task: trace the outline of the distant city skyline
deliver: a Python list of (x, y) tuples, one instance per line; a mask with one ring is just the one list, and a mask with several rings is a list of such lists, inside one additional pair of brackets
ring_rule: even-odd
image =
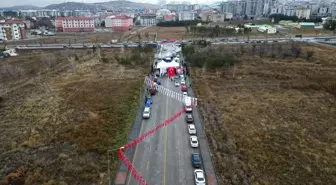
[[(1, 3), (0, 7), (9, 7), (13, 6), (30, 5), (41, 7), (43, 7), (47, 6), (51, 4), (57, 4), (67, 2), (92, 3), (103, 2), (107, 2), (112, 0), (105, 0), (107, 1), (101, 0), (74, 0), (70, 1), (60, 0), (24, 0), (26, 1), (18, 0), (11, 0), (9, 1), (5, 1)], [(198, 3), (205, 4), (209, 4), (219, 2), (218, 0), (187, 0), (189, 1), (183, 0), (179, 1), (173, 0), (128, 0), (130, 1), (142, 3), (148, 3), (157, 4), (158, 2), (162, 3), (163, 2), (169, 3), (170, 2), (188, 2), (191, 4), (200, 4)]]

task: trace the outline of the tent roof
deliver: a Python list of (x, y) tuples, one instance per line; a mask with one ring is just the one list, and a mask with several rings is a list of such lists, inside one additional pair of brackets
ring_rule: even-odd
[(175, 62), (175, 60), (174, 60), (170, 62), (166, 62), (162, 60), (159, 62), (158, 61), (157, 68), (162, 68), (175, 67), (179, 67), (180, 66), (179, 63)]

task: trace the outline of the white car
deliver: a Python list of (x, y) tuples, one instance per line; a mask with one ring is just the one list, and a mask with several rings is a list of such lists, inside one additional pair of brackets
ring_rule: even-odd
[(192, 134), (190, 135), (195, 134), (196, 134), (196, 129), (194, 124), (189, 124), (188, 127), (189, 134)]
[(184, 79), (184, 75), (182, 74), (180, 74), (180, 78), (183, 79)]
[(206, 183), (204, 174), (203, 170), (197, 169), (195, 171), (194, 169), (194, 174), (196, 185), (205, 185)]
[(177, 81), (175, 81), (175, 87), (178, 87), (179, 86), (179, 82)]
[(145, 107), (145, 108), (143, 112), (143, 118), (148, 119), (150, 118), (150, 111), (151, 113), (150, 107)]
[(180, 81), (181, 85), (185, 85), (186, 84), (185, 80), (181, 79), (181, 83)]
[(198, 141), (197, 136), (190, 136), (190, 141), (191, 147), (196, 148), (197, 148), (199, 144)]
[(187, 92), (183, 92), (183, 96), (188, 96), (188, 93)]

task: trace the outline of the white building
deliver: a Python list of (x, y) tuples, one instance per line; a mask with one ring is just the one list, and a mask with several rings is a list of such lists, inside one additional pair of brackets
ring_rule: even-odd
[(105, 27), (110, 28), (112, 28), (112, 18), (116, 17), (114, 16), (109, 16), (105, 18)]
[(310, 18), (311, 10), (307, 8), (299, 8), (301, 9), (297, 9), (296, 12), (296, 16), (299, 18), (304, 18), (308, 19)]
[(277, 33), (277, 31), (276, 27), (262, 25), (260, 27), (259, 25), (258, 31), (269, 34), (273, 34)]
[(183, 12), (179, 12), (178, 16), (178, 20), (181, 21), (191, 20), (195, 20), (195, 13), (191, 11), (185, 11)]
[(157, 18), (156, 14), (144, 14), (139, 16), (140, 25), (143, 26), (155, 26), (157, 23)]

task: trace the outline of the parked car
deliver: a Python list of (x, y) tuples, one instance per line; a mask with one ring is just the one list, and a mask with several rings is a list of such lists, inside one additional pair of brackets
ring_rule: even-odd
[(176, 80), (174, 83), (176, 88), (177, 87), (179, 86), (179, 82)]
[(196, 134), (196, 129), (194, 124), (189, 124), (188, 126), (188, 130), (189, 134), (194, 135), (192, 134)]
[(185, 85), (181, 85), (181, 90), (184, 92), (188, 90), (187, 86)]
[(193, 117), (192, 114), (187, 114), (185, 118), (187, 123), (193, 123), (194, 119), (193, 121)]
[(188, 93), (184, 91), (182, 94), (184, 95), (182, 96), (188, 96)]
[(198, 141), (197, 136), (190, 136), (190, 143), (191, 147), (196, 148), (197, 148), (199, 144)]
[(145, 119), (149, 119), (150, 117), (151, 112), (151, 108), (149, 107), (145, 107), (143, 113), (143, 118)]
[(194, 153), (191, 155), (191, 159), (193, 167), (198, 168), (202, 167), (201, 166), (201, 161), (200, 154), (198, 153)]
[(197, 170), (194, 170), (194, 176), (196, 185), (205, 185), (206, 183), (204, 174), (203, 170), (199, 169), (195, 169)]

